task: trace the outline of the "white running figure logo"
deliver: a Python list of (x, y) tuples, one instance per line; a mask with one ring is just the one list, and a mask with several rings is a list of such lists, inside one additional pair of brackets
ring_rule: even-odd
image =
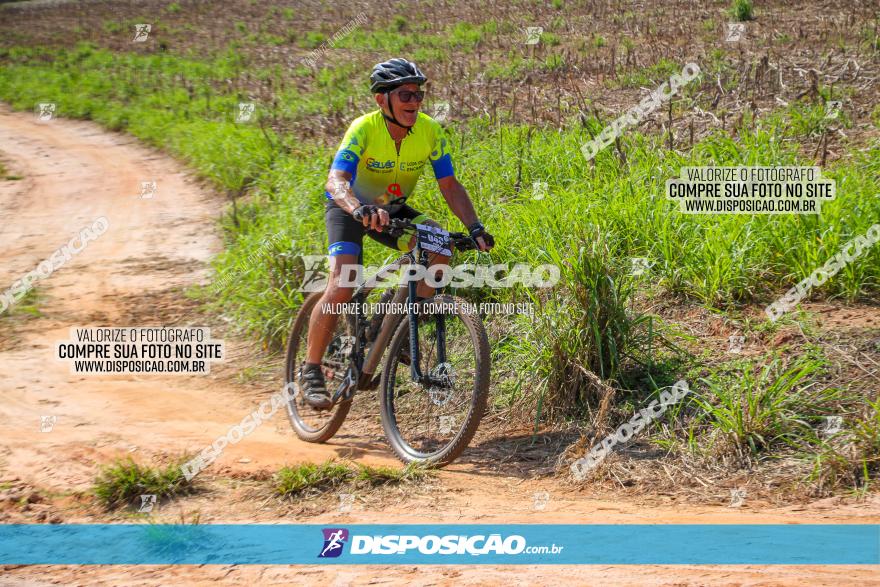
[(325, 556), (329, 552), (337, 549), (342, 548), (342, 540), (343, 530), (338, 530), (335, 532), (330, 534), (329, 542), (325, 549), (321, 552), (321, 557)]

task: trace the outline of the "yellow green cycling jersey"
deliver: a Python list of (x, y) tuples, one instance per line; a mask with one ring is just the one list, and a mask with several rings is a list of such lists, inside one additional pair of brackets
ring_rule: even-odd
[[(347, 131), (330, 167), (352, 173), (350, 184), (355, 195), (362, 204), (386, 205), (408, 197), (414, 190), (426, 162), (430, 160), (436, 179), (454, 175), (447, 137), (441, 125), (435, 120), (423, 113), (419, 113), (416, 122), (401, 143), (399, 155), (380, 109), (354, 120)], [(325, 192), (327, 198), (333, 199), (331, 195)]]

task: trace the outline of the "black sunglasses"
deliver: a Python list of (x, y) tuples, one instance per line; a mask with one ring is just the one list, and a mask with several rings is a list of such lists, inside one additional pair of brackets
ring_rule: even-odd
[(390, 92), (398, 96), (401, 102), (406, 103), (410, 103), (414, 97), (416, 102), (422, 102), (425, 96), (425, 91), (420, 90), (415, 92), (407, 90), (398, 90), (400, 91)]

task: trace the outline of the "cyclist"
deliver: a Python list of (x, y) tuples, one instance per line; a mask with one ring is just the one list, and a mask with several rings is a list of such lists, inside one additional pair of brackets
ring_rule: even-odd
[[(439, 225), (405, 203), (414, 189), (426, 162), (430, 161), (440, 191), (452, 212), (463, 222), (480, 250), (486, 251), (494, 247), (494, 239), (479, 221), (467, 192), (455, 177), (447, 140), (441, 124), (419, 111), (425, 92), (419, 88), (428, 80), (415, 64), (402, 58), (395, 58), (375, 65), (370, 76), (371, 89), (379, 109), (355, 119), (347, 131), (333, 161), (326, 185), (325, 222), (328, 233), (331, 272), (326, 290), (310, 316), (306, 360), (300, 371), (299, 383), (306, 402), (315, 409), (329, 409), (333, 405), (320, 366), (339, 316), (331, 312), (324, 313), (324, 304), (341, 304), (350, 301), (353, 288), (339, 284), (342, 267), (361, 263), (364, 234), (389, 247), (409, 252), (414, 246), (416, 237), (408, 235), (397, 239), (381, 232), (393, 218), (409, 218), (413, 224)], [(431, 287), (421, 281), (416, 294), (422, 299), (434, 295)], [(435, 254), (430, 263), (443, 263), (448, 259)]]

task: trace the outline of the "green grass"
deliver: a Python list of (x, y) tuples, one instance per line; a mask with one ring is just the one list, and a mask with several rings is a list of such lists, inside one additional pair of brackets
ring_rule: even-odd
[(753, 19), (753, 7), (752, 0), (734, 0), (729, 10), (729, 13), (731, 17), (740, 22), (751, 20)]
[[(699, 440), (691, 445), (693, 449), (714, 452), (731, 452), (741, 457), (760, 455), (780, 446), (797, 447), (815, 441), (814, 428), (826, 414), (833, 413), (844, 398), (843, 390), (820, 382), (824, 369), (824, 361), (814, 356), (803, 355), (787, 364), (778, 358), (756, 366), (747, 360), (727, 371), (720, 371), (702, 380), (706, 391), (696, 392), (691, 398), (701, 410), (691, 424), (691, 437)], [(704, 434), (694, 434), (693, 428), (703, 429)]]
[[(619, 140), (623, 157), (613, 145), (586, 163), (579, 147), (611, 121), (571, 119), (561, 130), (493, 123), (482, 117), (454, 123), (447, 128), (458, 175), (499, 244), (492, 253), (492, 263), (562, 264), (562, 282), (552, 290), (484, 289), (458, 292), (473, 301), (536, 301), (535, 320), (505, 319), (504, 328), (520, 339), (495, 355), (497, 369), (529, 374), (529, 380), (507, 385), (505, 393), (529, 393), (571, 407), (586, 399), (576, 374), (585, 369), (612, 380), (639, 366), (644, 372), (636, 377), (653, 390), (651, 364), (660, 341), (651, 339), (647, 321), (634, 310), (635, 299), (645, 295), (695, 302), (724, 311), (746, 304), (769, 304), (835, 254), (843, 244), (880, 220), (880, 145), (858, 151), (824, 172), (837, 181), (837, 200), (824, 205), (821, 216), (690, 216), (679, 213), (664, 197), (664, 183), (686, 165), (813, 165), (799, 145), (817, 138), (827, 127), (823, 105), (798, 102), (757, 119), (732, 139), (728, 132), (715, 132), (690, 148), (667, 151), (662, 138), (629, 131)], [(27, 111), (43, 99), (57, 102), (60, 116), (92, 119), (110, 128), (123, 130), (182, 159), (229, 196), (232, 206), (223, 220), (226, 249), (214, 262), (219, 288), (203, 298), (251, 333), (279, 347), (301, 302), (302, 254), (322, 255), (326, 250), (322, 190), (334, 144), (299, 140), (262, 131), (258, 124), (235, 124), (231, 118), (241, 97), (225, 89), (225, 79), (238, 79), (246, 65), (234, 51), (201, 61), (179, 57), (114, 53), (83, 45), (73, 50), (0, 48), (0, 97)], [(321, 114), (347, 120), (373, 106), (355, 64), (321, 69), (311, 80), (312, 91), (281, 91), (277, 112), (259, 108), (257, 116), (304, 122)], [(813, 299), (867, 300), (880, 294), (880, 247), (875, 247), (810, 294)], [(411, 201), (450, 229), (460, 228), (427, 172)], [(407, 41), (389, 33), (357, 29), (339, 41), (341, 47), (375, 47)], [(494, 22), (446, 29), (454, 43), (471, 43), (503, 27)], [(628, 83), (663, 82), (679, 65), (662, 60)], [(487, 77), (558, 63), (514, 59), (501, 70), (486, 69)], [(647, 279), (633, 282), (627, 272), (632, 257), (646, 257), (652, 265)], [(366, 264), (379, 264), (394, 254), (377, 246), (366, 248)], [(535, 181), (547, 181), (549, 197), (533, 201), (530, 188)], [(290, 236), (263, 250), (265, 236), (280, 233)], [(269, 76), (272, 71), (251, 69), (250, 76)], [(699, 89), (684, 87), (681, 101)], [(192, 87), (191, 94), (179, 81), (183, 75)], [(295, 75), (314, 75), (299, 65)], [(458, 256), (458, 263), (475, 259), (470, 254)]]
[(308, 463), (292, 466), (287, 466), (278, 471), (275, 486), (276, 493), (286, 496), (295, 496), (307, 490), (315, 490), (321, 492), (329, 490), (341, 485), (353, 477), (354, 473), (350, 468), (344, 464), (332, 462), (327, 462), (319, 464)]
[(44, 300), (44, 296), (37, 286), (33, 286), (23, 296), (0, 314), (0, 319), (21, 317), (30, 318), (37, 318), (43, 316), (40, 307)]
[(401, 468), (396, 468), (385, 466), (372, 466), (359, 464), (356, 476), (357, 481), (365, 482), (373, 486), (392, 484), (424, 482), (433, 475), (431, 470), (415, 463), (411, 463)]
[(805, 456), (813, 461), (814, 466), (809, 480), (817, 484), (820, 489), (839, 486), (846, 484), (856, 492), (864, 492), (876, 485), (876, 480), (880, 474), (880, 399), (864, 401), (856, 410), (840, 410), (836, 413), (842, 418), (843, 426), (839, 432), (820, 439), (820, 449)]
[(132, 506), (140, 505), (140, 495), (156, 495), (157, 501), (191, 493), (195, 490), (194, 482), (186, 480), (180, 468), (181, 462), (175, 462), (162, 467), (151, 467), (139, 464), (130, 458), (126, 460), (120, 460), (102, 468), (93, 485), (93, 492), (102, 504), (109, 508), (118, 507), (127, 505)]
[[(680, 73), (682, 68), (681, 64), (665, 58), (661, 58), (656, 64), (641, 69), (637, 71), (622, 73), (616, 81), (608, 81), (609, 85), (616, 87), (651, 87), (652, 89), (669, 80), (671, 75), (675, 73)], [(618, 69), (623, 71), (623, 67), (621, 64)]]
[(280, 496), (293, 497), (307, 492), (316, 493), (324, 493), (344, 486), (361, 487), (366, 486), (375, 487), (379, 486), (422, 482), (429, 477), (430, 473), (427, 469), (412, 464), (397, 469), (383, 466), (373, 466), (361, 464), (354, 465), (330, 461), (319, 464), (307, 463), (284, 467), (276, 475), (274, 482), (274, 489)]

